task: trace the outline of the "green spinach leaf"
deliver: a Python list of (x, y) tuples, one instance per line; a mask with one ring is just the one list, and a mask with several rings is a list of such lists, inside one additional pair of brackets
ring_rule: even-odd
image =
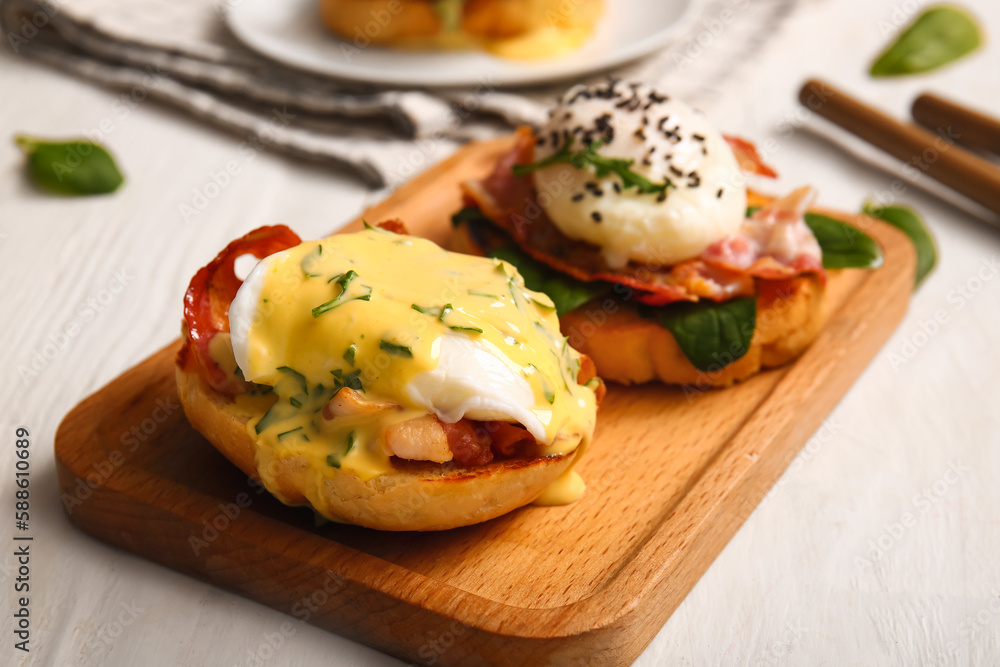
[(961, 58), (978, 49), (982, 42), (981, 31), (975, 19), (965, 11), (955, 6), (939, 5), (927, 9), (916, 18), (876, 60), (869, 69), (872, 77), (888, 77), (922, 73), (936, 69)]
[(898, 228), (909, 236), (915, 247), (917, 255), (917, 268), (914, 288), (918, 287), (937, 264), (937, 250), (935, 240), (918, 214), (909, 207), (899, 205), (889, 206), (878, 206), (872, 202), (867, 202), (862, 211), (868, 215), (884, 221)]
[(805, 222), (813, 232), (822, 250), (822, 259), (824, 268), (832, 269), (847, 268), (878, 268), (884, 262), (880, 246), (868, 235), (852, 226), (828, 216), (812, 213), (805, 213)]
[(547, 294), (552, 300), (560, 317), (598, 296), (611, 292), (611, 284), (601, 281), (580, 281), (555, 270), (530, 257), (514, 244), (510, 244), (491, 251), (490, 256), (509, 262), (517, 269), (524, 279), (526, 288)]
[(643, 314), (654, 319), (672, 333), (683, 353), (699, 371), (707, 372), (716, 371), (736, 361), (747, 353), (755, 330), (756, 322), (756, 297), (744, 297), (721, 302), (704, 300), (694, 303), (676, 303), (660, 308), (644, 310)]
[(27, 167), (30, 178), (39, 188), (54, 194), (70, 196), (80, 196), (111, 193), (118, 189), (125, 180), (110, 153), (101, 145), (87, 140), (49, 141), (18, 134), (14, 141), (27, 156)]

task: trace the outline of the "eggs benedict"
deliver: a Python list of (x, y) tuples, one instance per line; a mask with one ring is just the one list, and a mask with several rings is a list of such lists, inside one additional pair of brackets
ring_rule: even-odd
[[(807, 186), (775, 200), (747, 189), (747, 174), (775, 177), (751, 143), (719, 133), (700, 112), (645, 84), (611, 80), (602, 85), (572, 87), (551, 110), (545, 127), (518, 129), (513, 146), (487, 178), (462, 184), (466, 207), (454, 216), (453, 250), (504, 258), (518, 266), (531, 288), (548, 293), (555, 302), (564, 332), (574, 347), (593, 359), (602, 378), (629, 384), (658, 380), (672, 384), (724, 386), (798, 356), (821, 329), (826, 269), (877, 265), (882, 260), (875, 242), (841, 220), (809, 211), (816, 193)], [(866, 248), (852, 258), (841, 242)]]
[(564, 0), (389, 0), (319, 0), (323, 21), (330, 30), (361, 49), (369, 45), (416, 49), (482, 49), (500, 57), (522, 60), (533, 60), (560, 57), (577, 50), (589, 39), (603, 11), (603, 0), (574, 0), (569, 10)]
[[(381, 227), (304, 243), (286, 227), (261, 228), (234, 242), (194, 277), (185, 298), (185, 344), (176, 362), (179, 393), (188, 418), (220, 451), (287, 505), (308, 505), (327, 519), (387, 530), (439, 530), (484, 521), (534, 501), (543, 505), (571, 502), (583, 494), (584, 483), (571, 468), (593, 434), (596, 409), (603, 387), (588, 359), (571, 348), (559, 331), (553, 303), (546, 295), (528, 290), (516, 269), (505, 261), (451, 253), (426, 240), (407, 236), (398, 221)], [(262, 258), (242, 283), (233, 273), (235, 258), (250, 253)]]

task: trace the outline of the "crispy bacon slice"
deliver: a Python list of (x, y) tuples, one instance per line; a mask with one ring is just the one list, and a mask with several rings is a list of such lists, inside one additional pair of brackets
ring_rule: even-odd
[(397, 218), (387, 220), (377, 224), (376, 227), (398, 234), (404, 235), (408, 235), (408, 231), (403, 221)]
[(744, 172), (750, 173), (770, 178), (775, 178), (778, 176), (777, 172), (765, 163), (761, 157), (755, 144), (742, 138), (724, 134), (724, 138), (734, 153), (741, 168)]
[[(481, 181), (467, 181), (462, 185), (467, 205), (478, 206), (485, 216), (510, 235), (527, 254), (561, 272), (583, 281), (601, 280), (621, 284), (633, 290), (636, 300), (649, 305), (664, 305), (672, 302), (705, 299), (720, 301), (754, 294), (754, 277), (795, 275), (805, 270), (823, 270), (810, 260), (782, 262), (775, 258), (757, 257), (747, 265), (731, 261), (727, 253), (734, 255), (762, 249), (761, 245), (742, 244), (740, 239), (728, 239), (709, 254), (671, 266), (644, 265), (633, 262), (622, 268), (608, 266), (599, 248), (586, 242), (569, 238), (556, 227), (537, 203), (531, 177), (514, 177), (512, 167), (518, 164), (529, 164), (533, 161), (535, 141), (531, 128), (518, 128), (514, 147), (499, 160), (493, 172)], [(742, 139), (728, 138), (741, 147), (744, 160), (754, 160), (758, 170), (764, 169), (773, 174), (763, 163), (752, 144)]]
[(744, 272), (755, 277), (773, 280), (782, 280), (807, 272), (819, 273), (821, 279), (826, 279), (822, 266), (822, 251), (814, 235), (804, 221), (804, 214), (815, 198), (815, 191), (809, 187), (804, 187), (762, 208), (745, 220), (740, 234), (726, 238), (710, 246), (701, 256), (706, 263), (733, 271)]
[(184, 298), (184, 318), (188, 339), (187, 347), (193, 354), (210, 385), (217, 390), (227, 393), (233, 393), (237, 390), (231, 377), (217, 366), (209, 352), (209, 345), (215, 335), (229, 331), (228, 313), (230, 305), (243, 281), (235, 275), (234, 265), (237, 258), (249, 254), (259, 259), (300, 244), (301, 240), (292, 230), (283, 225), (260, 227), (233, 241), (208, 264), (197, 272), (191, 281)]

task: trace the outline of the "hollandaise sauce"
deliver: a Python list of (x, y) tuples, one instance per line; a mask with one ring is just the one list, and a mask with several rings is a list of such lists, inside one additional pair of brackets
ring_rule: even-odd
[[(384, 433), (395, 425), (432, 415), (449, 424), (462, 418), (517, 422), (539, 441), (541, 456), (581, 452), (593, 432), (596, 409), (594, 387), (577, 385), (580, 358), (560, 333), (554, 306), (548, 296), (525, 289), (522, 277), (506, 262), (448, 252), (429, 241), (370, 227), (364, 231), (306, 243), (263, 259), (247, 278), (230, 308), (231, 342), (238, 370), (246, 380), (272, 388), (274, 402), (246, 426), (257, 444), (258, 465), (265, 485), (280, 498), (267, 473), (280, 458), (304, 457), (326, 477), (347, 469), (366, 480), (393, 469)], [(568, 475), (546, 501), (569, 502), (583, 493), (582, 482)], [(329, 407), (347, 396), (360, 397), (355, 410), (331, 415)]]

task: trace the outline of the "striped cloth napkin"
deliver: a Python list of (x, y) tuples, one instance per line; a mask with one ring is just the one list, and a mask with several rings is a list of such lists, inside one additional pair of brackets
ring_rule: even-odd
[[(516, 125), (544, 122), (547, 104), (566, 87), (566, 83), (546, 88), (476, 91), (474, 110), (465, 106), (469, 91), (389, 90), (354, 82), (336, 81), (290, 68), (259, 56), (238, 43), (224, 25), (225, 0), (0, 0), (0, 25), (5, 46), (17, 56), (41, 62), (72, 75), (123, 91), (137, 102), (157, 99), (265, 148), (321, 163), (339, 165), (371, 187), (391, 187), (412, 176), (414, 168), (402, 168), (416, 141), (424, 158), (418, 168), (428, 166), (466, 140), (496, 136)], [(726, 83), (760, 51), (798, 0), (700, 0), (697, 17), (688, 33), (657, 54), (612, 73), (616, 76), (649, 81), (703, 108), (724, 93)], [(725, 17), (725, 39), (713, 39)]]

